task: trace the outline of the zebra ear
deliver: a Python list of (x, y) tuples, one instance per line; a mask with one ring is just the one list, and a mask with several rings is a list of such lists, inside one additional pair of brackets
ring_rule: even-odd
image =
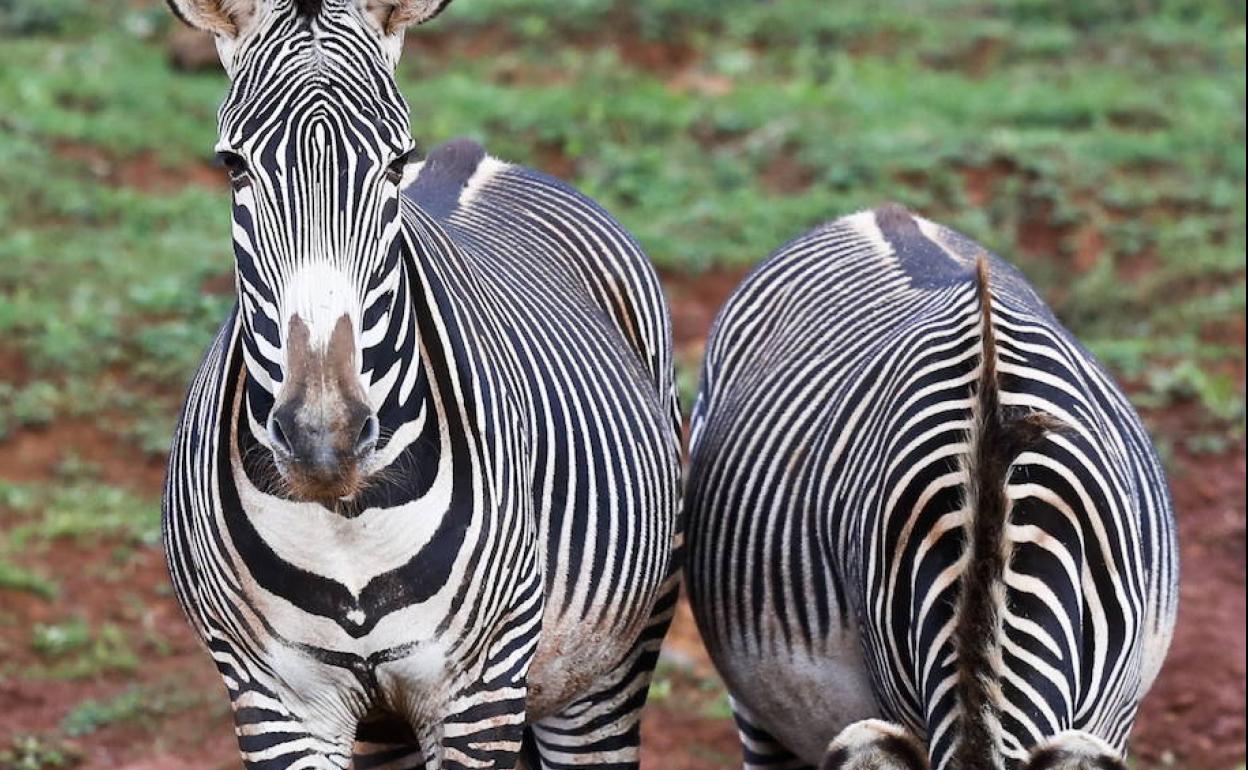
[(166, 0), (167, 4), (176, 16), (190, 26), (222, 37), (235, 38), (244, 29), (254, 16), (257, 10), (258, 0)]
[(432, 18), (442, 11), (452, 0), (362, 0), (362, 6), (366, 13), (374, 19), (384, 35), (389, 36), (400, 33), (408, 27), (422, 23)]

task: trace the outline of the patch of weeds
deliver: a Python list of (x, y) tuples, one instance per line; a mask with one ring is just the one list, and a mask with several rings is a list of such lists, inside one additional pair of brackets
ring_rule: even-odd
[(13, 563), (0, 554), (0, 589), (5, 589), (30, 593), (34, 594), (48, 600), (54, 599), (59, 591), (58, 585), (52, 580), (39, 573)]
[[(9, 532), (8, 545), (12, 548), (21, 548), (31, 543), (41, 544), (63, 537), (91, 543), (104, 537), (121, 538), (124, 542), (136, 545), (151, 545), (159, 541), (159, 501), (137, 495), (127, 490), (94, 482), (88, 479), (78, 478), (65, 483), (50, 485), (31, 485), (27, 488), (35, 501), (27, 509), (29, 515)], [(89, 466), (78, 471), (89, 472)]]
[(75, 619), (59, 624), (39, 624), (32, 632), (32, 646), (46, 662), (32, 667), (23, 674), (34, 679), (79, 679), (104, 673), (133, 671), (138, 666), (138, 658), (123, 631), (115, 625), (107, 624), (94, 631), (83, 619)]
[(735, 767), (739, 761), (737, 757), (710, 747), (699, 744), (695, 744), (689, 747), (689, 753), (694, 756), (726, 768)]
[(182, 691), (169, 682), (155, 685), (131, 687), (108, 699), (92, 699), (79, 704), (62, 719), (60, 726), (63, 733), (71, 737), (82, 737), (109, 726), (125, 723), (142, 723), (149, 729), (155, 729), (164, 717), (193, 708), (201, 704), (205, 698), (197, 694)]
[(0, 478), (0, 508), (16, 512), (28, 511), (35, 505), (37, 499), (30, 485), (11, 482)]
[[(13, 561), (13, 545), (9, 537), (0, 538), (0, 588), (32, 593), (46, 599), (54, 599), (58, 592), (58, 587), (55, 582), (39, 572), (26, 568)], [(0, 516), (19, 516), (33, 508), (38, 500), (29, 485), (13, 483), (0, 479)]]
[(676, 383), (679, 402), (683, 413), (687, 420), (691, 413), (696, 399), (700, 382), (700, 361), (688, 361), (678, 358), (676, 370)]
[(143, 634), (142, 643), (144, 648), (159, 656), (164, 657), (171, 655), (174, 651), (173, 645), (168, 638), (163, 635), (155, 629), (147, 628)]
[(19, 36), (55, 34), (63, 32), (86, 16), (89, 8), (88, 0), (0, 0), (0, 36)]
[(174, 430), (175, 414), (167, 405), (149, 400), (145, 404), (123, 429), (125, 436), (144, 453), (151, 456), (164, 456), (169, 450)]
[(1223, 433), (1200, 433), (1187, 437), (1184, 441), (1184, 446), (1188, 452), (1194, 455), (1220, 455), (1225, 453), (1232, 447), (1233, 441), (1231, 437)]
[(54, 736), (19, 735), (12, 738), (7, 748), (0, 750), (0, 770), (50, 770), (54, 768), (72, 768), (83, 760), (82, 752), (75, 747)]
[(656, 671), (650, 684), (648, 695), (648, 701), (660, 702), (668, 699), (672, 695), (673, 684), (672, 679), (660, 671)]
[(37, 624), (32, 631), (31, 647), (45, 658), (60, 658), (84, 648), (91, 642), (92, 635), (88, 624), (83, 618), (75, 618), (65, 622), (49, 624)]
[(0, 381), (0, 439), (19, 428), (48, 425), (55, 417), (61, 401), (60, 391), (53, 383), (45, 381), (36, 381), (20, 387)]
[(98, 479), (100, 475), (100, 466), (80, 456), (73, 448), (66, 451), (55, 467), (55, 475), (61, 480), (69, 482), (77, 482), (92, 481)]
[(72, 737), (79, 737), (91, 734), (103, 727), (127, 721), (136, 721), (147, 714), (148, 694), (141, 688), (132, 688), (108, 700), (88, 700), (76, 706), (61, 722), (61, 731)]
[(702, 711), (703, 715), (710, 719), (725, 720), (733, 718), (733, 711), (727, 692), (723, 691), (711, 702), (704, 707)]
[(1245, 402), (1242, 388), (1232, 375), (1216, 373), (1189, 360), (1185, 360), (1171, 367), (1158, 367), (1148, 371), (1146, 391), (1136, 398), (1148, 406), (1162, 406), (1180, 400), (1196, 399), (1210, 411), (1214, 417), (1229, 423), (1242, 423), (1245, 416)]

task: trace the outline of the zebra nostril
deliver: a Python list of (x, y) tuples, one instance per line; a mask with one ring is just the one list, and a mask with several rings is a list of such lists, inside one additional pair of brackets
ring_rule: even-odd
[(358, 457), (370, 451), (376, 443), (379, 437), (379, 422), (376, 416), (370, 415), (365, 421), (357, 438), (355, 449), (355, 453)]
[(295, 453), (286, 432), (282, 428), (280, 420), (274, 416), (270, 416), (267, 428), (271, 447), (280, 454), (286, 457), (290, 457)]

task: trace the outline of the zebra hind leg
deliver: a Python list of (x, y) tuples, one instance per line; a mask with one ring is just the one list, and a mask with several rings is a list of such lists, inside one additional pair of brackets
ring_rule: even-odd
[(1126, 770), (1126, 765), (1118, 751), (1101, 739), (1083, 731), (1069, 730), (1052, 737), (1033, 748), (1030, 756), (1023, 766), (1025, 770)]
[(810, 765), (805, 763), (793, 754), (763, 728), (757, 725), (748, 712), (742, 705), (734, 701), (732, 705), (734, 719), (741, 745), (745, 770), (814, 770)]
[(923, 745), (905, 729), (892, 723), (875, 719), (868, 719), (850, 724), (830, 743), (819, 770), (929, 770), (929, 763)]

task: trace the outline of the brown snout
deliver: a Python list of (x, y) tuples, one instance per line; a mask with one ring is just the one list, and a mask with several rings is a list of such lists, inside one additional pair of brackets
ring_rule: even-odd
[(322, 351), (312, 347), (308, 326), (296, 315), (290, 320), (286, 350), (286, 377), (280, 389), (267, 426), (270, 444), (293, 497), (303, 500), (329, 502), (350, 497), (359, 491), (364, 481), (359, 466), (376, 445), (379, 429), (377, 418), (369, 405), (356, 370), (354, 337), (350, 319), (344, 314), (336, 323), (328, 343)]

